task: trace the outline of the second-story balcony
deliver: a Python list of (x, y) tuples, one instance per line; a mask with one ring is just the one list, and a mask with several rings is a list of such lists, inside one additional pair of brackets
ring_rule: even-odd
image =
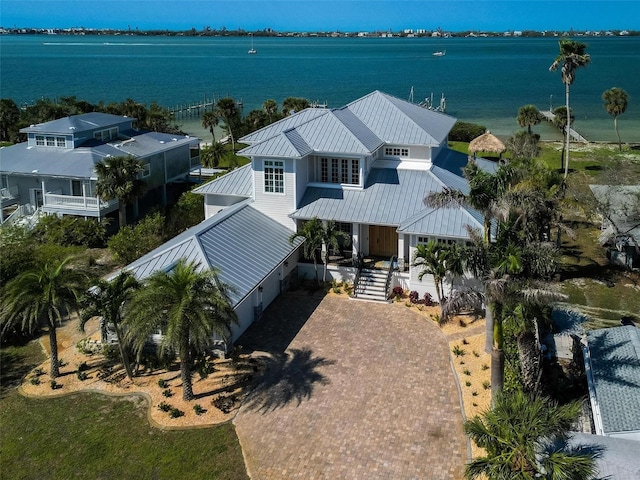
[(11, 205), (17, 202), (19, 198), (19, 191), (18, 186), (13, 186), (9, 187), (0, 189), (0, 198), (3, 206)]
[(103, 201), (96, 197), (63, 195), (59, 194), (45, 193), (42, 208), (47, 213), (57, 213), (73, 215), (79, 215), (96, 217), (100, 217), (118, 208), (118, 200)]

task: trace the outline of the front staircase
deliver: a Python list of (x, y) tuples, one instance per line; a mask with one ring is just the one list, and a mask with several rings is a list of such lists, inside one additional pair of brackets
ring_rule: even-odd
[(354, 290), (353, 298), (361, 300), (365, 300), (383, 302), (389, 303), (388, 296), (388, 272), (382, 270), (364, 269), (363, 267), (360, 271)]

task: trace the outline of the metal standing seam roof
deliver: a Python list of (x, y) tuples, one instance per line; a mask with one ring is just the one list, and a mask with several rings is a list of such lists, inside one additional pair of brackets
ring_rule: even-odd
[(605, 329), (587, 331), (587, 341), (595, 392), (601, 415), (603, 429), (606, 434), (625, 432), (633, 432), (640, 433), (640, 329), (633, 326), (622, 326)]
[(136, 118), (121, 116), (99, 112), (89, 113), (74, 115), (26, 127), (19, 131), (23, 133), (35, 133), (66, 134), (80, 132), (113, 126), (127, 121), (134, 122)]
[[(327, 110), (323, 109), (314, 113), (303, 111), (300, 116), (289, 121), (282, 120), (240, 139), (251, 145), (238, 153), (247, 156), (277, 156), (299, 158), (312, 152), (327, 153), (364, 155), (372, 153), (385, 143), (409, 145), (440, 146), (445, 140), (456, 119), (446, 115), (432, 111), (378, 91), (374, 92), (339, 109)], [(298, 134), (292, 142), (291, 133), (293, 129)]]
[(250, 198), (253, 194), (253, 172), (251, 168), (251, 163), (233, 170), (225, 174), (194, 189), (193, 192), (200, 194), (219, 194), (236, 196)]
[(68, 178), (95, 178), (94, 165), (99, 161), (110, 156), (130, 155), (143, 158), (172, 148), (178, 145), (190, 144), (199, 140), (197, 138), (153, 132), (141, 132), (130, 130), (122, 133), (130, 139), (119, 139), (105, 143), (99, 143), (92, 141), (85, 146), (81, 146), (73, 149), (63, 149), (43, 147), (31, 147), (25, 142), (0, 149), (0, 172), (7, 174), (14, 174), (48, 176), (56, 176)]
[(217, 268), (220, 280), (231, 287), (230, 295), (233, 307), (254, 289), (299, 246), (302, 240), (298, 238), (292, 245), (288, 240), (294, 232), (250, 206), (251, 201), (247, 200), (222, 211), (188, 230), (124, 268), (132, 272), (140, 280), (159, 270), (169, 270), (182, 256), (189, 261), (199, 262), (201, 268)]

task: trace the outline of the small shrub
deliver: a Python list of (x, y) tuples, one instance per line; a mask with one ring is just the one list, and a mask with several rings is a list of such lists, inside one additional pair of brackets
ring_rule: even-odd
[(476, 351), (475, 350), (471, 353), (473, 353), (474, 357), (478, 358), (481, 355)]
[(157, 383), (160, 388), (165, 389), (168, 387), (168, 382), (164, 379), (159, 379)]
[(482, 364), (481, 369), (484, 371), (488, 370), (490, 368), (489, 365), (485, 364)]
[(427, 292), (426, 292), (423, 297), (423, 302), (425, 306), (433, 306), (434, 304), (434, 302), (431, 294)]
[(332, 287), (332, 290), (334, 294), (341, 294), (342, 292), (341, 287), (337, 285), (336, 285)]
[(413, 305), (409, 302), (405, 302), (405, 306), (407, 307), (411, 307)]
[(485, 390), (488, 390), (491, 386), (490, 382), (488, 381), (484, 381), (482, 385)]
[(462, 341), (463, 345), (469, 345), (469, 343), (467, 339), (465, 338), (463, 338)]
[(415, 291), (411, 291), (409, 295), (409, 299), (412, 304), (416, 304), (419, 303), (419, 296), (418, 292), (414, 290)]
[(34, 375), (39, 376), (40, 376), (44, 375), (44, 371), (40, 368), (36, 368), (34, 371)]
[(62, 368), (63, 367), (67, 366), (68, 364), (64, 360), (60, 359), (59, 358), (58, 365), (58, 366)]
[(33, 385), (40, 385), (41, 382), (39, 377), (37, 376), (35, 376), (30, 378), (30, 383)]
[(196, 415), (201, 415), (205, 413), (207, 411), (199, 404), (195, 404), (193, 407), (194, 411)]
[(464, 328), (468, 325), (467, 324), (463, 319), (459, 319), (458, 322), (460, 327)]
[(473, 397), (478, 396), (478, 392), (477, 391), (473, 391), (472, 394)]
[(163, 389), (162, 395), (165, 397), (169, 398), (173, 396), (173, 392), (169, 389), (168, 388), (164, 390)]
[(166, 412), (170, 411), (173, 407), (169, 404), (168, 403), (163, 401), (158, 406), (159, 410)]
[(77, 370), (77, 378), (81, 381), (83, 381), (87, 379), (88, 377), (88, 375), (86, 371)]
[(106, 360), (110, 362), (114, 362), (120, 359), (119, 347), (115, 344), (105, 344), (102, 349), (103, 354)]
[(470, 142), (475, 138), (485, 133), (486, 131), (486, 127), (477, 124), (466, 122), (457, 121), (454, 125), (449, 134), (449, 141)]
[(170, 418), (178, 418), (183, 416), (186, 414), (181, 410), (179, 409), (174, 407), (173, 409), (172, 407), (169, 413)]
[(432, 320), (438, 324), (440, 324), (440, 315), (436, 313), (436, 314), (429, 315), (431, 316), (429, 317), (433, 319)]
[(471, 371), (469, 369), (465, 369), (464, 371), (463, 369), (463, 374), (469, 376), (471, 375)]
[(55, 380), (51, 380), (50, 383), (50, 388), (53, 390), (58, 389), (62, 387), (62, 385), (56, 382), (58, 381)]
[(102, 352), (102, 344), (92, 340), (88, 339), (83, 339), (77, 343), (76, 347), (79, 352), (85, 355), (90, 356), (97, 354)]
[(452, 350), (452, 353), (457, 357), (461, 357), (465, 355), (466, 353), (464, 349), (462, 349), (459, 345), (455, 345)]
[(236, 399), (234, 395), (227, 396), (221, 395), (212, 401), (213, 405), (225, 414), (230, 412), (234, 408)]
[(466, 381), (465, 384), (468, 388), (469, 387), (472, 385), (472, 382), (470, 381)]
[(465, 365), (465, 363), (462, 359), (459, 363), (461, 365)]
[(473, 407), (477, 407), (479, 405), (475, 402), (472, 403)]
[(79, 364), (78, 369), (79, 372), (83, 372), (89, 369), (89, 367), (86, 362), (83, 362)]
[(402, 287), (401, 286), (397, 286), (393, 288), (392, 293), (395, 299), (399, 299), (400, 298), (404, 295), (404, 291)]

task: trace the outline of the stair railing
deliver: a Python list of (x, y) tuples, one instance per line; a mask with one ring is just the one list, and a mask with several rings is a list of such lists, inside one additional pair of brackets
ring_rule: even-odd
[(364, 263), (363, 256), (360, 252), (358, 252), (356, 258), (353, 259), (354, 265), (357, 269), (357, 271), (354, 280), (353, 293), (352, 297), (355, 298), (357, 297), (357, 291)]
[(390, 257), (389, 265), (386, 282), (385, 289), (385, 299), (388, 299), (389, 295), (389, 291), (393, 274), (394, 268), (394, 263), (397, 259), (396, 255)]

